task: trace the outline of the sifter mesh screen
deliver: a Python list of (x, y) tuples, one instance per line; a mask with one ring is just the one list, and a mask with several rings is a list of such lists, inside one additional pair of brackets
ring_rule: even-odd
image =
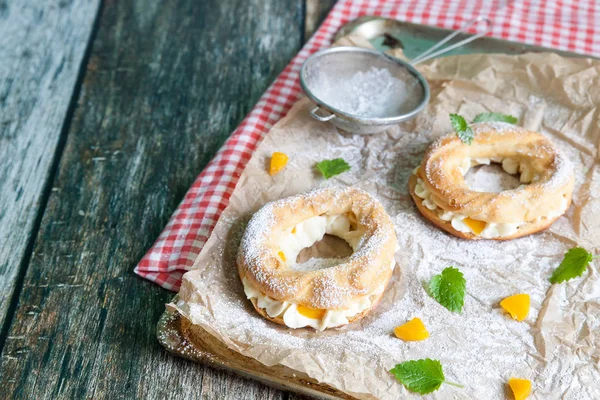
[(331, 52), (309, 59), (303, 70), (303, 78), (305, 86), (311, 93), (313, 97), (326, 107), (350, 116), (366, 118), (393, 118), (409, 113), (417, 108), (421, 103), (425, 95), (425, 91), (417, 76), (400, 63), (378, 54), (357, 52)]

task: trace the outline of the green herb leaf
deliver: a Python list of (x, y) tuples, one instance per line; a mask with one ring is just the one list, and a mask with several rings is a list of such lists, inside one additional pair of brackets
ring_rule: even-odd
[(464, 303), (464, 297), (466, 289), (466, 281), (462, 273), (456, 268), (452, 267), (448, 267), (443, 270), (441, 274), (434, 276), (429, 283), (429, 289), (431, 296), (447, 309), (453, 312), (461, 313)]
[(550, 283), (560, 283), (581, 276), (591, 261), (592, 261), (593, 255), (586, 250), (580, 247), (576, 247), (568, 250), (559, 266), (554, 271), (550, 279)]
[(324, 160), (316, 164), (317, 169), (321, 172), (324, 178), (327, 179), (340, 174), (346, 171), (350, 170), (350, 166), (348, 165), (346, 161), (341, 158), (337, 158), (332, 160)]
[(474, 138), (474, 133), (472, 129), (468, 124), (466, 120), (461, 116), (457, 114), (450, 114), (450, 118), (452, 126), (460, 140), (464, 143), (471, 145)]
[(398, 364), (390, 371), (396, 378), (400, 382), (409, 390), (421, 394), (427, 394), (439, 389), (442, 383), (445, 383), (462, 388), (464, 386), (454, 383), (445, 381), (445, 378), (440, 361), (429, 359), (421, 359), (419, 360), (413, 360)]
[(512, 124), (516, 124), (519, 120), (517, 118), (511, 115), (489, 112), (491, 113), (482, 113), (477, 115), (473, 121), (473, 123), (486, 122), (490, 122), (495, 121), (504, 122)]

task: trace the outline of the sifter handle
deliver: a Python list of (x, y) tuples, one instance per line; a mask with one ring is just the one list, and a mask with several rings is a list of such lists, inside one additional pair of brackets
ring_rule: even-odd
[(315, 119), (319, 121), (324, 122), (328, 121), (334, 118), (336, 114), (330, 113), (330, 115), (323, 116), (316, 113), (322, 109), (318, 106), (316, 106), (310, 111), (310, 115)]
[[(484, 36), (491, 31), (492, 25), (491, 20), (485, 17), (478, 17), (471, 20), (464, 24), (459, 30), (452, 33), (433, 46), (410, 61), (410, 65), (414, 66), (422, 62), (430, 59), (471, 42), (479, 38)], [(434, 52), (437, 49), (461, 33), (465, 33), (469, 28), (480, 22), (485, 22), (486, 24), (484, 31), (454, 44)]]

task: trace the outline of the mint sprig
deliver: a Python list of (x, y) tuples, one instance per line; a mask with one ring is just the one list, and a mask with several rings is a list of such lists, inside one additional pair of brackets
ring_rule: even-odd
[(316, 164), (316, 167), (321, 173), (326, 180), (334, 176), (338, 175), (351, 169), (350, 165), (342, 158), (338, 158), (330, 160), (324, 160)]
[(490, 112), (488, 113), (482, 113), (478, 114), (472, 122), (474, 123), (487, 122), (493, 122), (495, 121), (500, 122), (504, 122), (512, 124), (517, 124), (518, 120), (515, 116), (499, 113)]
[(440, 360), (424, 359), (408, 361), (398, 364), (390, 371), (396, 378), (400, 382), (409, 390), (421, 394), (427, 394), (439, 389), (443, 382), (447, 384), (462, 388), (462, 385), (446, 381)]
[(464, 143), (471, 145), (474, 138), (474, 133), (472, 129), (468, 124), (464, 117), (457, 114), (450, 114), (450, 120), (453, 128), (460, 140)]
[(580, 277), (587, 268), (592, 259), (597, 258), (583, 248), (579, 247), (576, 247), (568, 250), (559, 266), (555, 269), (549, 281), (554, 284), (570, 280), (576, 277)]
[(441, 274), (436, 275), (429, 281), (429, 291), (432, 297), (439, 303), (450, 311), (460, 313), (464, 305), (464, 298), (466, 290), (466, 281), (463, 274), (456, 268), (452, 267), (448, 267), (443, 270)]

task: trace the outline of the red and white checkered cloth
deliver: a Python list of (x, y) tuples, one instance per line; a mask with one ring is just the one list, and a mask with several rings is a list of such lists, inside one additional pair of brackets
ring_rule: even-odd
[(226, 206), (230, 196), (246, 164), (262, 138), (277, 121), (284, 116), (297, 99), (301, 90), (299, 83), (299, 72), (302, 64), (309, 55), (330, 45), (333, 36), (342, 25), (360, 16), (369, 15), (388, 17), (420, 24), (433, 25), (457, 30), (463, 23), (477, 16), (487, 16), (494, 22), (491, 36), (564, 50), (600, 56), (600, 4), (594, 0), (525, 0), (521, 1), (457, 0), (339, 0), (320, 28), (278, 77), (192, 185), (160, 236), (134, 270), (137, 274), (170, 290), (178, 291), (183, 273), (190, 269)]

